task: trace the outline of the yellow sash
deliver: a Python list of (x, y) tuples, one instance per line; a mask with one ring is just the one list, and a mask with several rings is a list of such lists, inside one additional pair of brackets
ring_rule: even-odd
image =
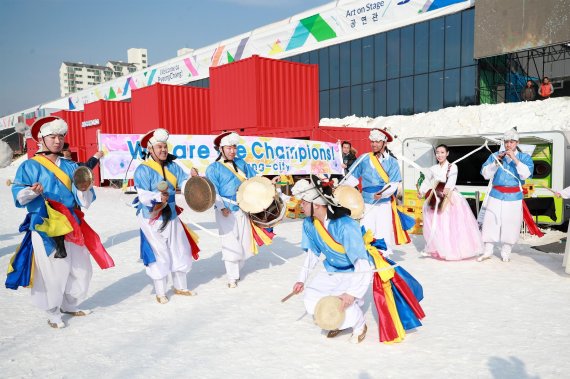
[[(409, 237), (405, 231), (402, 226), (401, 220), (398, 213), (397, 208), (395, 196), (391, 196), (391, 200), (390, 201), (392, 210), (395, 241), (397, 245), (409, 243), (410, 241)], [(371, 152), (370, 154), (369, 152), (370, 160), (379, 175), (386, 184), (390, 183), (390, 179), (386, 171), (385, 171), (378, 158)]]
[(245, 174), (238, 168), (238, 169), (237, 173), (234, 169), (233, 165), (228, 164), (230, 163), (220, 162), (223, 165), (231, 172), (242, 182), (246, 180), (247, 180), (247, 178)]
[(323, 225), (318, 219), (314, 217), (313, 223), (318, 234), (328, 247), (329, 247), (336, 252), (342, 254), (346, 253), (344, 248), (341, 244), (334, 240), (332, 236), (328, 232)]
[[(163, 175), (162, 169), (163, 167), (157, 162), (152, 159), (151, 159), (144, 161), (142, 164), (154, 170), (161, 176)], [(165, 178), (176, 190), (177, 186), (177, 180), (176, 176), (169, 171), (165, 166), (164, 168), (164, 175), (167, 177)]]
[(72, 191), (72, 182), (70, 177), (54, 163), (45, 157), (40, 155), (35, 155), (32, 159), (40, 164), (55, 175), (66, 187), (70, 191)]

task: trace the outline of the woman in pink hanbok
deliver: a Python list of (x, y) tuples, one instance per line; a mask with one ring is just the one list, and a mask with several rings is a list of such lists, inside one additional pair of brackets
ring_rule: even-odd
[(455, 188), (458, 172), (457, 165), (448, 163), (449, 148), (443, 144), (436, 147), (435, 154), (438, 163), (428, 169), (431, 176), (422, 182), (418, 190), (418, 197), (426, 197), (423, 208), (423, 233), (426, 245), (422, 255), (445, 260), (460, 260), (474, 257), (482, 251), (482, 242), (478, 224), (466, 200)]

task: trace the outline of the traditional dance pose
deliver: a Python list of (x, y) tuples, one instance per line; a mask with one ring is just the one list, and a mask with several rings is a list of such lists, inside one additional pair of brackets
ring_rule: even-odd
[[(369, 287), (373, 276), (373, 294), (379, 317), (379, 327), (380, 341), (388, 343), (402, 341), (405, 336), (405, 330), (416, 328), (421, 325), (419, 320), (425, 316), (419, 302), (423, 296), (422, 289), (418, 282), (400, 267), (392, 268), (393, 262), (383, 257), (381, 250), (386, 250), (383, 240), (374, 240), (372, 232), (365, 232), (356, 221), (349, 217), (351, 211), (340, 206), (332, 195), (332, 185), (312, 176), (312, 183), (302, 179), (296, 183), (292, 191), (294, 196), (302, 200), (302, 208), (307, 217), (303, 223), (302, 249), (306, 251), (305, 263), (293, 288), (294, 293), (305, 292), (304, 303), (308, 314), (313, 315), (320, 300), (328, 296), (336, 296), (341, 299), (340, 310), (345, 312), (344, 319), (338, 329), (328, 331), (327, 338), (333, 338), (340, 334), (343, 329), (352, 329), (351, 342), (359, 343), (366, 337), (367, 327), (362, 310), (363, 298)], [(323, 262), (326, 272), (320, 272), (309, 284), (305, 285), (311, 270), (318, 264), (321, 254), (325, 256)], [(378, 269), (378, 273), (374, 273), (374, 269)]]
[(245, 180), (256, 176), (255, 170), (241, 158), (236, 157), (237, 149), (241, 136), (234, 132), (224, 132), (215, 138), (214, 147), (219, 153), (218, 159), (207, 167), (206, 176), (214, 185), (216, 189), (215, 217), (222, 243), (222, 259), (225, 265), (228, 284), (228, 288), (236, 288), (240, 277), (240, 270), (244, 265), (247, 259), (257, 253), (257, 246), (256, 239), (253, 233), (257, 230), (261, 233), (266, 233), (253, 226), (248, 215), (241, 210), (237, 204), (236, 199), (238, 189)]
[[(186, 180), (190, 177), (174, 161), (175, 157), (168, 153), (168, 131), (164, 129), (156, 129), (146, 134), (141, 140), (141, 146), (146, 148), (149, 156), (134, 172), (134, 181), (138, 196), (137, 214), (141, 232), (141, 257), (146, 267), (146, 273), (153, 280), (157, 301), (161, 304), (166, 304), (169, 300), (166, 294), (168, 277), (171, 274), (175, 295), (191, 296), (196, 294), (187, 288), (187, 279), (186, 275), (192, 268), (192, 259), (198, 259), (198, 252), (197, 237), (178, 217), (182, 209), (176, 206), (175, 195), (177, 188), (184, 188)], [(192, 175), (197, 175), (196, 171), (192, 169)]]
[(347, 179), (345, 184), (354, 186), (358, 185), (357, 178), (362, 178), (362, 194), (365, 204), (365, 213), (360, 223), (367, 229), (372, 230), (376, 239), (384, 239), (387, 246), (386, 255), (392, 255), (392, 246), (409, 243), (410, 239), (406, 231), (413, 227), (413, 219), (397, 210), (395, 197), (401, 178), (400, 170), (397, 160), (386, 151), (387, 143), (393, 141), (393, 137), (385, 130), (377, 129), (372, 129), (369, 136), (372, 151), (359, 158), (356, 163), (357, 167), (352, 171), (352, 176)]
[(430, 168), (431, 180), (424, 180), (419, 189), (419, 198), (427, 197), (423, 207), (423, 233), (426, 244), (423, 255), (430, 255), (436, 258), (447, 260), (458, 260), (470, 258), (479, 254), (482, 249), (481, 236), (477, 222), (465, 198), (455, 188), (458, 172), (457, 165), (448, 163), (449, 150), (447, 146), (442, 144), (436, 147), (435, 153), (438, 163)]
[(63, 119), (53, 116), (48, 116), (35, 121), (31, 129), (32, 137), (41, 144), (40, 151), (32, 158), (22, 163), (18, 169), (12, 188), (13, 197), (17, 207), (25, 207), (28, 212), (25, 220), (20, 227), (20, 231), (26, 233), (23, 241), (10, 263), (6, 283), (7, 288), (16, 289), (20, 286), (31, 287), (32, 303), (48, 313), (48, 325), (54, 328), (64, 328), (65, 324), (62, 319), (62, 313), (74, 316), (85, 316), (92, 311), (79, 308), (80, 302), (86, 297), (92, 275), (92, 268), (89, 255), (92, 255), (101, 268), (105, 269), (115, 265), (101, 243), (99, 237), (84, 220), (84, 215), (79, 206), (88, 208), (95, 199), (91, 181), (79, 183), (72, 180), (78, 165), (74, 162), (62, 158), (61, 152), (68, 129), (67, 123)]
[(531, 178), (534, 167), (533, 161), (529, 155), (517, 150), (519, 135), (515, 129), (511, 129), (504, 134), (503, 139), (505, 150), (491, 154), (482, 167), (481, 173), (485, 179), (492, 181), (492, 188), (488, 196), (487, 202), (483, 208), (484, 216), (482, 230), (482, 237), (484, 244), (484, 254), (476, 260), (481, 261), (492, 258), (494, 243), (502, 244), (501, 253), (502, 261), (509, 262), (512, 246), (518, 241), (523, 218), (529, 227), (531, 233), (541, 235), (523, 201), (522, 185), (527, 178)]

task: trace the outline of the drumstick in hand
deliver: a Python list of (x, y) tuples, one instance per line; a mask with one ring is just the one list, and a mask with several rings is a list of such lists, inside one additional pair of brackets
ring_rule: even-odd
[(281, 300), (282, 303), (286, 302), (289, 299), (296, 294), (294, 290), (293, 292), (292, 292), (282, 299)]

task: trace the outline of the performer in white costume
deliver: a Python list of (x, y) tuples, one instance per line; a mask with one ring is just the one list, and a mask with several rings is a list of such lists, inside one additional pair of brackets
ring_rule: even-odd
[(431, 191), (423, 206), (423, 233), (426, 245), (422, 254), (445, 260), (460, 260), (474, 257), (480, 253), (482, 249), (481, 236), (477, 222), (466, 200), (456, 189), (458, 170), (457, 165), (448, 163), (449, 149), (446, 145), (441, 144), (435, 148), (435, 153), (438, 164), (430, 167), (431, 179), (423, 181), (419, 189), (419, 197), (423, 198), (427, 192)]
[[(504, 133), (503, 142), (506, 150), (491, 154), (482, 167), (481, 173), (485, 179), (492, 180), (492, 188), (489, 194), (484, 215), (482, 230), (482, 239), (484, 243), (484, 254), (477, 259), (480, 262), (490, 258), (493, 254), (494, 243), (502, 244), (501, 255), (503, 262), (509, 262), (512, 247), (518, 240), (523, 219), (523, 198), (522, 185), (526, 179), (531, 178), (534, 167), (533, 161), (529, 155), (517, 150), (519, 136), (515, 128)], [(527, 224), (534, 223), (531, 217), (525, 217)]]
[[(311, 184), (306, 180), (299, 180), (291, 190), (295, 197), (302, 200), (303, 211), (307, 217), (304, 221), (303, 226), (302, 248), (307, 252), (304, 264), (297, 281), (293, 287), (293, 293), (305, 292), (304, 301), (307, 312), (311, 315), (315, 315), (315, 308), (320, 299), (326, 296), (338, 296), (341, 300), (341, 305), (345, 312), (345, 318), (338, 330), (332, 330), (328, 332), (327, 337), (332, 338), (339, 334), (343, 329), (352, 328), (352, 342), (358, 343), (365, 339), (367, 328), (362, 310), (363, 298), (371, 284), (373, 266), (369, 261), (369, 257), (363, 241), (360, 225), (348, 216), (351, 212), (344, 208), (332, 206), (330, 202), (317, 191), (315, 181)], [(325, 257), (323, 264), (328, 272), (320, 272), (309, 284), (305, 286), (309, 273), (317, 264), (322, 253)], [(355, 272), (353, 274), (342, 274), (330, 275), (329, 273)]]
[(394, 139), (387, 131), (379, 129), (372, 129), (369, 136), (372, 151), (359, 158), (355, 164), (357, 165), (347, 179), (345, 184), (353, 186), (359, 185), (357, 179), (362, 178), (362, 194), (365, 204), (365, 212), (361, 222), (364, 227), (372, 231), (376, 239), (384, 239), (388, 249), (384, 252), (387, 257), (393, 253), (392, 246), (409, 243), (410, 239), (406, 231), (413, 226), (406, 222), (403, 215), (397, 211), (395, 197), (401, 178), (400, 170), (397, 160), (386, 151), (386, 145)]
[(255, 170), (241, 158), (236, 157), (237, 149), (240, 138), (236, 132), (224, 132), (215, 138), (214, 145), (219, 152), (219, 157), (215, 162), (209, 165), (206, 171), (206, 176), (214, 185), (216, 189), (215, 216), (222, 242), (222, 259), (225, 265), (229, 288), (235, 288), (240, 277), (240, 270), (244, 265), (246, 260), (253, 255), (253, 249), (252, 228), (250, 218), (238, 206), (236, 202), (236, 195), (239, 187), (244, 180), (256, 176)]
[(79, 303), (86, 297), (92, 275), (90, 252), (102, 269), (112, 267), (114, 263), (103, 247), (98, 236), (87, 224), (79, 207), (88, 208), (96, 198), (90, 181), (77, 187), (72, 181), (75, 170), (79, 167), (76, 163), (63, 158), (61, 152), (68, 129), (66, 122), (59, 117), (49, 116), (37, 120), (32, 126), (32, 137), (41, 144), (40, 151), (32, 158), (22, 163), (18, 169), (12, 191), (16, 207), (26, 207), (28, 212), (25, 222), (19, 227), (21, 232), (26, 232), (24, 239), (10, 263), (6, 283), (7, 288), (16, 289), (20, 286), (31, 287), (32, 303), (48, 313), (48, 325), (54, 328), (64, 328), (65, 324), (62, 319), (62, 313), (74, 316), (85, 316), (92, 311), (79, 308)]
[[(191, 270), (193, 258), (198, 260), (198, 253), (197, 238), (180, 219), (178, 215), (182, 208), (176, 207), (175, 196), (176, 188), (184, 188), (185, 184), (189, 177), (179, 165), (174, 162), (175, 157), (168, 153), (168, 131), (164, 129), (156, 129), (146, 134), (141, 140), (141, 146), (146, 148), (150, 157), (138, 166), (134, 174), (134, 181), (138, 196), (137, 214), (141, 232), (141, 257), (146, 267), (146, 273), (153, 281), (157, 301), (161, 304), (166, 304), (169, 300), (166, 295), (168, 276), (171, 274), (175, 295), (191, 296), (196, 294), (187, 288), (187, 279), (186, 274)], [(198, 175), (193, 168), (192, 175)]]
[[(565, 252), (563, 260), (563, 267), (565, 267), (565, 272), (569, 274), (570, 274), (570, 265), (568, 264), (568, 260), (570, 256), (570, 228), (569, 226), (567, 233)], [(567, 187), (562, 190), (557, 192), (556, 193), (556, 197), (567, 199), (569, 199), (570, 197), (570, 187)]]

